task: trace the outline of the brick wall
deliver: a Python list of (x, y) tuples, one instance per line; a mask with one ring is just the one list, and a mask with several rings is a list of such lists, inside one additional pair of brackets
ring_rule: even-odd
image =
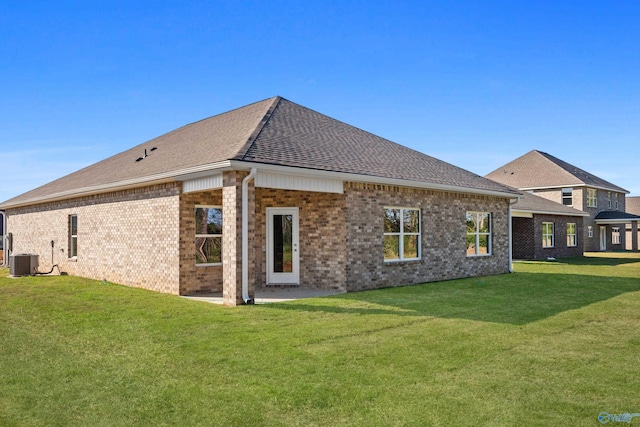
[[(583, 224), (582, 217), (573, 217), (535, 214), (534, 221), (535, 250), (534, 259), (545, 259), (549, 257), (558, 258), (577, 256), (582, 256), (584, 251), (583, 230)], [(542, 248), (542, 226), (543, 222), (552, 222), (554, 225), (554, 247), (550, 248)], [(567, 223), (576, 223), (577, 247), (567, 247)]]
[(346, 231), (344, 203), (344, 196), (340, 194), (258, 188), (255, 191), (255, 218), (256, 222), (255, 245), (255, 280), (258, 287), (266, 286), (266, 207), (299, 207), (300, 261), (300, 287), (311, 289), (331, 289), (346, 291), (345, 266), (347, 262), (347, 254), (345, 249)]
[[(389, 186), (368, 184), (345, 183), (347, 239), (347, 291), (353, 291), (413, 284), (439, 280), (504, 273), (508, 272), (508, 199)], [(420, 261), (384, 262), (383, 245), (383, 214), (385, 206), (420, 208), (422, 215), (422, 257)], [(466, 211), (483, 211), (492, 213), (492, 256), (470, 257), (466, 255)]]
[(521, 260), (534, 259), (535, 257), (535, 242), (536, 238), (534, 232), (534, 219), (532, 218), (512, 217), (512, 231), (513, 235), (512, 250), (513, 259)]
[[(180, 185), (176, 183), (165, 184), (98, 195), (7, 210), (7, 227), (14, 235), (14, 253), (32, 253), (40, 255), (40, 271), (48, 271), (52, 264), (51, 240), (56, 244), (53, 250), (53, 264), (59, 264), (60, 269), (70, 274), (173, 294), (178, 294), (179, 270), (178, 243), (179, 237), (179, 201)], [(78, 260), (68, 259), (68, 217), (73, 214), (78, 216)]]

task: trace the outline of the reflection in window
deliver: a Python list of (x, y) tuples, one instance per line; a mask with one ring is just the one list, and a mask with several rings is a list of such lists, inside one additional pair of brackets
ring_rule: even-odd
[(195, 241), (196, 265), (220, 264), (222, 261), (222, 211), (221, 207), (209, 206), (197, 206), (195, 209), (195, 218), (196, 228)]
[(77, 215), (69, 215), (68, 240), (68, 254), (69, 258), (76, 258), (78, 255), (78, 249), (77, 245), (78, 231)]
[(384, 208), (384, 234), (383, 238), (384, 250), (384, 261), (405, 260), (411, 260), (420, 259), (421, 255), (420, 240), (420, 210), (409, 208)]
[(466, 238), (467, 242), (466, 247), (466, 252), (468, 256), (491, 255), (491, 214), (486, 212), (466, 212), (466, 227), (467, 225)]

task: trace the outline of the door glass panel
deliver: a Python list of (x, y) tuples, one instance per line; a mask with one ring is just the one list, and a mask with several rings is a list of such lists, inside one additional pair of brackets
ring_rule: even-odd
[(292, 215), (273, 215), (273, 272), (280, 273), (287, 273), (293, 271), (293, 219)]

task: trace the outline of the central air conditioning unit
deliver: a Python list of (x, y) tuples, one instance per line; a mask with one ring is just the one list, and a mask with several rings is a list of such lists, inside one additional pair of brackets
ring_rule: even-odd
[(9, 257), (10, 271), (10, 276), (14, 277), (27, 276), (33, 274), (37, 269), (39, 265), (39, 259), (38, 255), (30, 254), (17, 254)]

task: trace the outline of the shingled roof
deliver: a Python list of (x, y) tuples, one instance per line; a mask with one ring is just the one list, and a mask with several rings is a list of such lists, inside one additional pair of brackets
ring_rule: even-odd
[(221, 168), (223, 163), (228, 167), (235, 161), (253, 164), (274, 165), (408, 181), (407, 185), (416, 182), (455, 187), (464, 192), (486, 192), (506, 195), (519, 194), (515, 190), (452, 165), (331, 118), (280, 97), (274, 97), (184, 126), (0, 204), (4, 208), (82, 195), (129, 186), (141, 186), (152, 182), (175, 179), (193, 172)]
[(544, 152), (533, 150), (490, 173), (484, 177), (522, 190), (541, 188), (587, 186), (612, 191), (628, 193), (628, 191), (586, 171)]
[(556, 215), (569, 216), (589, 216), (589, 214), (571, 207), (567, 206), (527, 192), (524, 192), (516, 203), (512, 205), (512, 211), (519, 212)]

